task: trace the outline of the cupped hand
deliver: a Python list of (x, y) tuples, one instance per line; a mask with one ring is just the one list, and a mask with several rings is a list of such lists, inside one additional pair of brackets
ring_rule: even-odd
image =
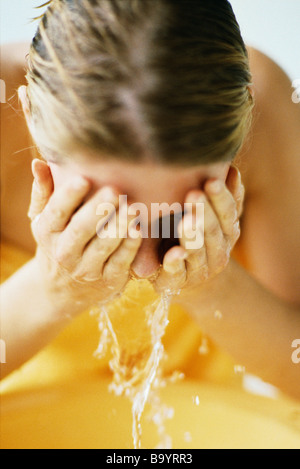
[[(51, 171), (47, 164), (39, 160), (34, 160), (32, 166), (34, 178), (31, 203), (28, 215), (32, 221), (32, 231), (37, 243), (36, 261), (43, 277), (45, 287), (52, 297), (56, 299), (61, 298), (66, 302), (70, 301), (80, 309), (100, 303), (109, 301), (122, 292), (129, 279), (131, 265), (136, 256), (141, 244), (141, 236), (135, 229), (129, 229), (131, 221), (128, 217), (127, 206), (120, 206), (117, 191), (106, 186), (92, 195), (91, 188), (91, 183), (83, 177), (78, 176), (55, 189), (53, 183)], [(108, 219), (118, 230), (109, 231)]]
[[(166, 253), (160, 273), (155, 282), (155, 287), (158, 292), (170, 291), (183, 293), (191, 290), (198, 289), (205, 285), (207, 281), (213, 278), (225, 270), (229, 263), (232, 251), (240, 236), (240, 218), (242, 214), (245, 192), (240, 173), (236, 167), (231, 166), (226, 183), (219, 180), (210, 180), (205, 184), (204, 191), (194, 191), (188, 194), (186, 204), (193, 204), (193, 209), (189, 211), (179, 225), (180, 246), (173, 247)], [(191, 232), (198, 233), (198, 238), (202, 236), (203, 243), (195, 248), (191, 247)], [(204, 218), (196, 219), (196, 207), (197, 203), (204, 204)]]

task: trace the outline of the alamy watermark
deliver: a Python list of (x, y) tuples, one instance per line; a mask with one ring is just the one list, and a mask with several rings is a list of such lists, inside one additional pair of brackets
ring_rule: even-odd
[(292, 348), (295, 349), (295, 350), (292, 355), (292, 362), (295, 364), (300, 364), (300, 339), (295, 339), (292, 344)]
[[(129, 232), (134, 236), (134, 230), (138, 228), (141, 234), (142, 238), (160, 239), (185, 238), (187, 249), (198, 250), (204, 246), (204, 203), (185, 203), (183, 208), (180, 203), (175, 203), (171, 205), (164, 203), (151, 203), (150, 215), (147, 205), (141, 203), (127, 204), (127, 195), (119, 195), (119, 221), (116, 216), (111, 215), (116, 213), (115, 205), (109, 203), (100, 203), (95, 214), (101, 216), (101, 220), (97, 226), (97, 235), (101, 239), (127, 238)], [(122, 226), (124, 232), (120, 233), (119, 226)], [(128, 223), (129, 216), (133, 219)], [(135, 230), (136, 238), (139, 234)]]
[(4, 340), (0, 339), (0, 363), (2, 364), (6, 364), (6, 344)]
[(0, 79), (0, 102), (1, 104), (5, 104), (6, 102), (6, 84), (4, 80), (2, 79)]
[(298, 104), (300, 103), (300, 79), (295, 79), (292, 84), (292, 87), (295, 89), (293, 93), (292, 94), (292, 99), (293, 103)]

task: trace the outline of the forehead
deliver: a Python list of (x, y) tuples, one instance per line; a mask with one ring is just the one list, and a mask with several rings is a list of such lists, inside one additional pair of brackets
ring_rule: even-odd
[(160, 203), (165, 202), (171, 204), (175, 202), (183, 203), (187, 192), (196, 189), (200, 189), (205, 181), (210, 178), (222, 178), (226, 177), (226, 165), (221, 164), (188, 168), (163, 165), (151, 162), (141, 163), (136, 164), (122, 161), (108, 160), (107, 161), (81, 157), (77, 158), (67, 159), (63, 165), (50, 164), (54, 179), (56, 185), (62, 184), (67, 180), (79, 174), (87, 178), (92, 182), (95, 191), (104, 186), (110, 185), (114, 187), (122, 194), (127, 195), (131, 202), (139, 202), (147, 204), (152, 203)]

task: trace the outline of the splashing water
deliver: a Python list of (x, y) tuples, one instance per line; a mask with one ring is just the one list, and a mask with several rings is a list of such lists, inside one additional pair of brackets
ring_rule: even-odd
[(240, 365), (236, 365), (235, 364), (234, 369), (235, 374), (240, 375), (245, 375), (246, 371), (246, 368), (244, 366)]
[(94, 355), (101, 358), (110, 350), (112, 358), (109, 364), (113, 375), (113, 381), (108, 389), (118, 396), (125, 396), (131, 401), (133, 422), (132, 430), (134, 449), (141, 449), (142, 429), (141, 421), (146, 405), (150, 405), (150, 419), (157, 427), (158, 434), (161, 440), (158, 446), (162, 449), (171, 449), (172, 445), (170, 437), (166, 434), (165, 421), (173, 417), (174, 411), (161, 403), (159, 394), (159, 390), (169, 382), (174, 382), (184, 377), (181, 373), (174, 373), (172, 377), (167, 380), (162, 378), (161, 366), (165, 353), (162, 341), (169, 322), (169, 311), (172, 298), (177, 292), (166, 291), (159, 297), (150, 282), (143, 280), (131, 280), (122, 296), (110, 304), (99, 306), (98, 315), (98, 322), (101, 336), (98, 348)]
[(198, 352), (199, 354), (205, 356), (209, 354), (210, 350), (209, 351), (209, 346), (208, 339), (205, 337), (203, 337), (201, 343), (200, 348), (199, 346)]
[(220, 320), (224, 319), (223, 318), (223, 315), (221, 311), (217, 310), (218, 311), (215, 311), (214, 315), (215, 319)]

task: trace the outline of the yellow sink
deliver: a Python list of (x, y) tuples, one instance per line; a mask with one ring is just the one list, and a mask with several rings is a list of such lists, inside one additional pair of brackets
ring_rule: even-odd
[[(1, 449), (128, 449), (133, 448), (131, 429), (132, 424), (131, 409), (127, 399), (116, 397), (107, 391), (110, 379), (96, 376), (82, 382), (69, 382), (58, 388), (49, 386), (34, 392), (30, 391), (2, 396), (1, 411)], [(170, 385), (162, 392), (163, 403), (174, 408), (174, 417), (167, 422), (167, 431), (172, 439), (174, 449), (300, 449), (300, 405), (284, 398), (279, 401), (250, 395), (241, 391), (195, 383), (182, 383)], [(142, 447), (154, 449), (159, 441), (154, 424), (147, 422), (146, 415), (143, 421)]]

